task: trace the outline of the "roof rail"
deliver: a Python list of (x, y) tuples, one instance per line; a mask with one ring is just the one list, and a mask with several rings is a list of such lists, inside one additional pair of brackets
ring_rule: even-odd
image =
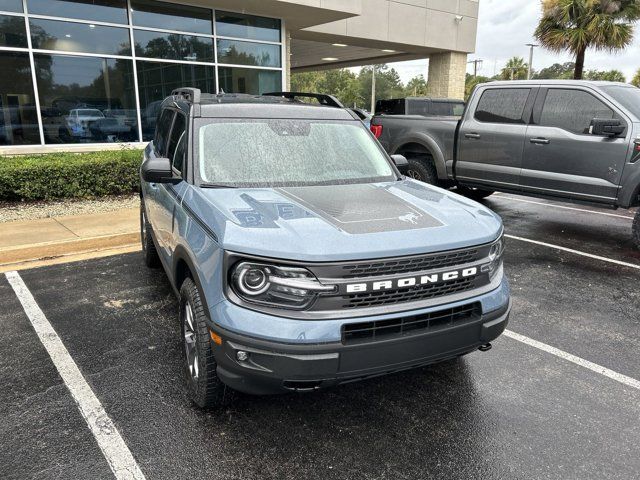
[(283, 97), (288, 99), (293, 100), (297, 97), (310, 98), (315, 98), (320, 104), (324, 106), (328, 106), (338, 108), (345, 108), (343, 104), (335, 97), (331, 95), (325, 94), (314, 93), (292, 92), (273, 92), (261, 94), (267, 96), (274, 96)]
[(174, 89), (171, 94), (173, 96), (179, 96), (183, 97), (187, 101), (196, 104), (200, 103), (201, 99), (201, 90), (196, 88), (192, 88), (182, 87), (183, 88)]

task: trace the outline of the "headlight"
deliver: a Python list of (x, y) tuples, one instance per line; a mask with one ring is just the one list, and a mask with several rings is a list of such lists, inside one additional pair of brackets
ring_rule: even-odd
[(492, 244), (490, 249), (488, 258), (489, 260), (489, 264), (485, 265), (487, 271), (488, 271), (490, 278), (493, 278), (495, 274), (499, 269), (502, 264), (505, 244), (504, 237), (502, 237)]
[(276, 308), (303, 309), (309, 306), (319, 294), (335, 292), (338, 288), (334, 285), (322, 285), (311, 272), (303, 268), (281, 266), (270, 264), (247, 262), (240, 262), (232, 268), (230, 276), (230, 283), (234, 293), (247, 302)]

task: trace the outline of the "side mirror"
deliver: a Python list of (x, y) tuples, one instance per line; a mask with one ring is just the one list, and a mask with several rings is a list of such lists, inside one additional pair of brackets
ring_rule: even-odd
[(598, 136), (604, 136), (613, 137), (623, 135), (626, 129), (625, 127), (619, 119), (612, 119), (594, 118), (591, 123), (589, 130), (590, 134)]
[(402, 174), (406, 174), (407, 169), (408, 171), (409, 164), (407, 159), (403, 155), (395, 154), (396, 155), (391, 155), (391, 159)]
[(156, 157), (147, 157), (141, 167), (141, 176), (144, 181), (150, 183), (175, 183), (176, 180), (173, 175), (171, 162), (168, 158)]

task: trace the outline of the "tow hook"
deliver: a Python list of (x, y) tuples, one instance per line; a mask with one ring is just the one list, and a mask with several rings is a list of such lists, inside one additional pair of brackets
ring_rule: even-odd
[(486, 344), (482, 345), (479, 347), (478, 348), (479, 351), (484, 352), (491, 350), (492, 346), (491, 342)]

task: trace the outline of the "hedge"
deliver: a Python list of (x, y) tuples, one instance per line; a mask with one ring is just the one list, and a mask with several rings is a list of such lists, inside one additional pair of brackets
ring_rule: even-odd
[(44, 200), (60, 198), (87, 198), (132, 193), (139, 190), (139, 169), (142, 159), (142, 151), (135, 149), (122, 149), (118, 151), (108, 151), (85, 153), (57, 153), (8, 157), (0, 158), (0, 200)]

